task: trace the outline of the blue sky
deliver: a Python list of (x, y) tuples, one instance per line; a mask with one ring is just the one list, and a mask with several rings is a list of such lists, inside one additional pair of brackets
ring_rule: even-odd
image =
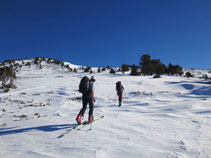
[(194, 68), (211, 69), (211, 0), (17, 0), (6, 0), (0, 2), (0, 62), (9, 59), (16, 59), (32, 57), (43, 57), (54, 58), (80, 65), (93, 66), (121, 66), (121, 64), (138, 64), (143, 54), (149, 54), (154, 59), (160, 59), (164, 64), (168, 65), (169, 63), (178, 64), (185, 68)]

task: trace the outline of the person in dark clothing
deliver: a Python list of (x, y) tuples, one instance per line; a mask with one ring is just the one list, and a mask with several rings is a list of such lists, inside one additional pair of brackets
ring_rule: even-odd
[(116, 84), (116, 89), (119, 100), (119, 106), (123, 105), (121, 104), (122, 102), (122, 96), (124, 89), (124, 88), (121, 82), (119, 80)]
[(86, 110), (87, 106), (88, 103), (89, 105), (89, 109), (90, 107), (89, 113), (88, 122), (90, 122), (90, 123), (94, 121), (93, 113), (94, 107), (94, 102), (96, 101), (94, 95), (94, 83), (96, 80), (97, 79), (93, 76), (92, 76), (89, 83), (89, 91), (87, 93), (83, 93), (82, 98), (82, 104), (83, 106), (76, 118), (77, 123), (80, 124), (82, 123), (82, 119)]

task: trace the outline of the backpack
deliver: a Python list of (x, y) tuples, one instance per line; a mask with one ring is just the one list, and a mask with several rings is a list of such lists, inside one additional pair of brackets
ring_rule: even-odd
[(123, 91), (122, 86), (120, 81), (116, 82), (116, 88), (117, 92), (122, 92)]
[(88, 94), (88, 93), (90, 89), (89, 81), (90, 81), (88, 77), (86, 76), (84, 76), (81, 80), (79, 86), (79, 92), (83, 94)]

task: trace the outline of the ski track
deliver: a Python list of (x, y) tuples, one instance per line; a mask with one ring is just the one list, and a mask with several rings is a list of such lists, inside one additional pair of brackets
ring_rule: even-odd
[[(86, 126), (80, 130), (73, 130), (62, 138), (56, 138), (63, 132), (69, 129), (76, 123), (75, 118), (81, 107), (81, 100), (73, 100), (82, 95), (77, 92), (79, 82), (81, 77), (88, 74), (81, 73), (77, 74), (71, 73), (62, 74), (48, 73), (46, 71), (47, 76), (42, 74), (44, 72), (37, 72), (38, 77), (34, 77), (26, 72), (19, 75), (19, 88), (7, 93), (0, 93), (0, 101), (1, 105), (0, 110), (0, 156), (6, 158), (67, 158), (71, 157), (92, 158), (128, 158), (139, 157), (150, 158), (154, 157), (171, 158), (211, 158), (211, 116), (210, 103), (211, 99), (209, 95), (210, 89), (206, 87), (196, 79), (187, 79), (179, 77), (171, 77), (165, 76), (160, 79), (153, 79), (150, 77), (135, 77), (124, 75), (111, 75), (106, 72), (101, 74), (96, 74), (97, 80), (95, 89), (96, 99), (94, 114), (95, 118), (106, 116), (101, 120), (93, 123), (93, 131), (88, 131), (90, 127)], [(115, 83), (119, 80), (123, 82), (125, 88), (125, 92), (123, 96), (123, 105), (118, 108), (118, 100), (115, 91)], [(16, 117), (26, 114), (27, 118)], [(88, 116), (88, 108), (84, 119), (86, 120)], [(36, 112), (41, 116), (39, 118), (35, 117)]]

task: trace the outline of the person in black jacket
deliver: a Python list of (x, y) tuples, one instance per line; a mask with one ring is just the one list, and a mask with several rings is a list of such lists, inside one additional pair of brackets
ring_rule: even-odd
[(94, 102), (96, 101), (94, 95), (94, 83), (96, 80), (95, 76), (92, 76), (89, 82), (89, 89), (87, 93), (83, 93), (82, 98), (82, 104), (83, 106), (76, 118), (77, 123), (80, 124), (82, 123), (82, 119), (86, 110), (87, 106), (88, 103), (89, 105), (89, 109), (90, 107), (89, 113), (88, 122), (90, 122), (90, 123), (94, 121), (93, 113), (94, 107)]

